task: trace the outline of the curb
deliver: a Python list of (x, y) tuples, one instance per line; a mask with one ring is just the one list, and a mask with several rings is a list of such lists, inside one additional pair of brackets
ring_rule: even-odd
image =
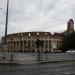
[(75, 62), (75, 60), (62, 60), (64, 61), (60, 60), (62, 61), (43, 61), (42, 63), (42, 61), (38, 63), (41, 64), (52, 63), (58, 63), (69, 62)]
[(1, 60), (0, 65), (26, 65), (37, 64), (41, 64), (54, 63), (58, 63), (71, 62), (75, 62), (75, 60), (62, 60), (64, 61), (60, 60), (62, 61), (20, 61), (14, 62), (6, 61), (2, 61)]

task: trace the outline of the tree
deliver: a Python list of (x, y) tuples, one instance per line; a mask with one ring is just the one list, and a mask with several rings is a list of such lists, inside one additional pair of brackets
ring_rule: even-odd
[(71, 33), (66, 36), (64, 36), (63, 44), (62, 45), (62, 51), (64, 51), (64, 52), (70, 49), (75, 49), (75, 32)]

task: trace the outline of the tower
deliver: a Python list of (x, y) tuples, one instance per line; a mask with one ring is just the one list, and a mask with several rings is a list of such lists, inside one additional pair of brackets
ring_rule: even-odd
[(67, 24), (67, 33), (72, 33), (74, 30), (74, 23), (73, 19), (70, 19)]

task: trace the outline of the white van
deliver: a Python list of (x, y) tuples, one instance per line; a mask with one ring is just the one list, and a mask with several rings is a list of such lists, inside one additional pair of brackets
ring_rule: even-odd
[(69, 53), (75, 53), (75, 50), (73, 49), (71, 49), (65, 52)]

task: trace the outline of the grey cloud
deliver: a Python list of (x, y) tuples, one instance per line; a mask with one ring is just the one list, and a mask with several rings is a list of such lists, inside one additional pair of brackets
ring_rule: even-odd
[[(74, 11), (75, 7), (74, 8), (75, 4), (75, 1), (73, 0), (9, 0), (10, 1), (9, 8), (9, 17), (8, 30), (8, 34), (19, 32), (35, 31), (42, 31), (57, 32), (61, 32), (65, 30), (66, 30), (67, 24), (66, 24), (69, 19), (72, 18), (75, 20), (75, 9)], [(0, 34), (1, 36), (4, 35), (5, 19), (6, 6), (6, 2), (7, 0), (0, 0), (0, 8), (3, 8), (2, 13), (0, 20), (0, 28), (3, 28), (1, 29), (0, 30)]]

